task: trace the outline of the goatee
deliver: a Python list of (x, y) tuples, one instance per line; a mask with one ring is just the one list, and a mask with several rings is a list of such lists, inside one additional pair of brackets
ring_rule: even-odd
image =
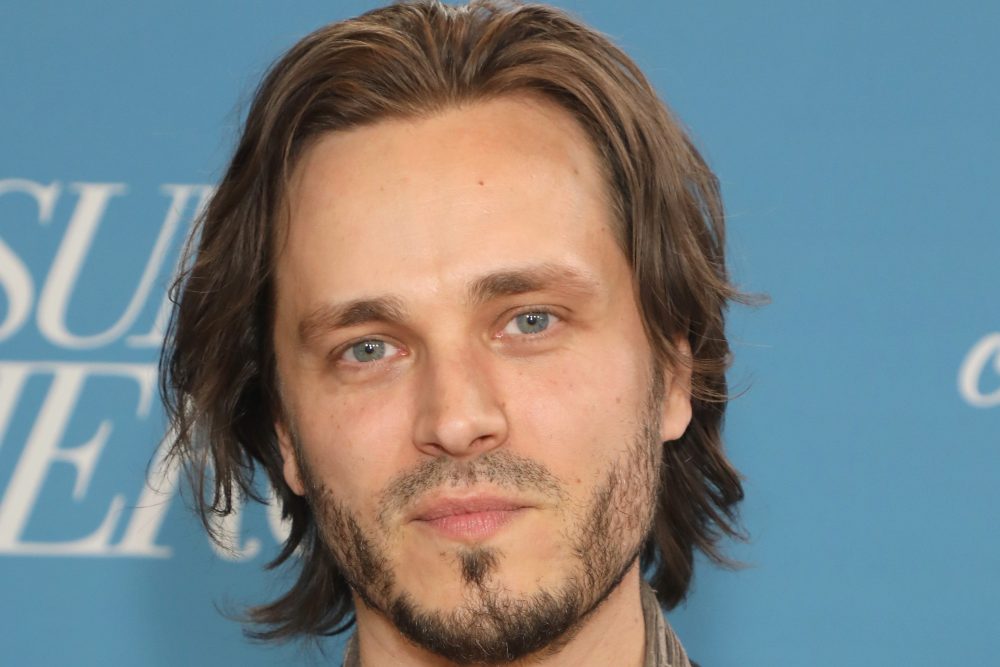
[(393, 480), (381, 495), (376, 529), (364, 529), (356, 516), (306, 470), (302, 469), (307, 498), (316, 517), (321, 539), (356, 595), (370, 609), (385, 616), (410, 641), (457, 664), (505, 664), (539, 652), (554, 653), (570, 639), (590, 613), (605, 600), (634, 565), (650, 533), (657, 497), (662, 444), (658, 439), (662, 383), (653, 381), (634, 436), (625, 451), (608, 469), (566, 535), (575, 561), (556, 586), (516, 596), (504, 587), (500, 571), (506, 555), (492, 547), (464, 547), (456, 551), (457, 573), (465, 590), (461, 604), (449, 610), (427, 609), (407, 591), (399, 589), (385, 543), (381, 539), (388, 518), (427, 492), (443, 486), (470, 486), (484, 482), (510, 489), (540, 493), (560, 499), (564, 494), (557, 477), (538, 463), (501, 448), (464, 463), (443, 456), (427, 462)]

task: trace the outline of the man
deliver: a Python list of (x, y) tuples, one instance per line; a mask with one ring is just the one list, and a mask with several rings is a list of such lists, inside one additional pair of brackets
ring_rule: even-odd
[(725, 271), (722, 210), (715, 178), (632, 62), (606, 39), (551, 7), (483, 1), (457, 8), (423, 0), (389, 7), (317, 31), (292, 48), (270, 71), (257, 93), (232, 162), (202, 220), (176, 294), (177, 308), (164, 358), (164, 394), (177, 436), (173, 453), (186, 459), (206, 516), (232, 511), (234, 494), (250, 494), (254, 468), (264, 469), (292, 529), (277, 562), (299, 559), (300, 577), (283, 597), (250, 611), (255, 636), (276, 640), (344, 632), (357, 622), (345, 656), (346, 665), (530, 664), (549, 665), (689, 665), (659, 608), (678, 604), (688, 590), (695, 548), (719, 561), (719, 534), (732, 534), (742, 486), (720, 443), (729, 355), (722, 321), (727, 301), (736, 296)]

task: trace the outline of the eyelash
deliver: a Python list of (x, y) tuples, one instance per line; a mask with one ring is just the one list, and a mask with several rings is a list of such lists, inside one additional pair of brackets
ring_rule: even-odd
[[(350, 366), (361, 367), (375, 367), (380, 365), (388, 360), (397, 356), (404, 356), (407, 354), (404, 346), (389, 338), (376, 336), (366, 336), (349, 341), (331, 351), (330, 356), (331, 360), (335, 363), (342, 363)], [(357, 360), (351, 361), (343, 359), (353, 347), (366, 342), (380, 343), (394, 347), (399, 351), (390, 356), (388, 355), (384, 358), (365, 362)]]
[[(495, 338), (501, 339), (509, 335), (515, 338), (523, 340), (523, 342), (534, 341), (551, 335), (552, 327), (559, 325), (563, 322), (563, 318), (558, 315), (552, 308), (535, 306), (519, 309), (511, 314), (504, 320), (503, 324), (498, 333), (494, 335)], [(504, 334), (505, 329), (519, 317), (526, 315), (543, 315), (549, 317), (550, 321), (547, 327), (543, 330), (539, 332), (533, 333), (520, 332), (519, 334)]]
[[(551, 333), (552, 327), (560, 324), (564, 321), (552, 308), (535, 306), (522, 308), (512, 313), (503, 321), (503, 325), (493, 337), (495, 339), (502, 339), (510, 337), (521, 342), (528, 343), (548, 337)], [(370, 336), (351, 340), (336, 348), (329, 355), (334, 362), (340, 362), (357, 367), (376, 367), (394, 357), (407, 355), (404, 346), (386, 337)], [(344, 358), (353, 347), (366, 342), (380, 343), (394, 347), (401, 351), (385, 358), (365, 362), (357, 360), (345, 362)], [(536, 333), (505, 333), (505, 329), (519, 317), (526, 315), (537, 315), (545, 315), (550, 318), (550, 322), (544, 330)]]

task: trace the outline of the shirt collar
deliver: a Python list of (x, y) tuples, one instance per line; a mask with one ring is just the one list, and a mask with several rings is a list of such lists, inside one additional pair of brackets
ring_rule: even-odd
[(663, 614), (655, 593), (644, 579), (641, 584), (641, 598), (645, 630), (645, 652), (644, 667), (692, 667), (682, 646)]

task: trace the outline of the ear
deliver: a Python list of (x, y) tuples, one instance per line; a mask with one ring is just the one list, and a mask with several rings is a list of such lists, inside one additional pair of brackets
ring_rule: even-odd
[(683, 336), (678, 336), (674, 341), (675, 348), (681, 358), (680, 362), (673, 367), (663, 369), (664, 394), (660, 422), (660, 437), (663, 442), (677, 440), (684, 434), (691, 420), (692, 413), (691, 402), (691, 352), (688, 340)]
[(290, 431), (285, 425), (283, 420), (277, 420), (275, 424), (275, 429), (283, 462), (283, 476), (287, 484), (294, 493), (300, 496), (305, 495), (305, 489), (302, 478), (297, 448), (294, 443), (294, 439)]

